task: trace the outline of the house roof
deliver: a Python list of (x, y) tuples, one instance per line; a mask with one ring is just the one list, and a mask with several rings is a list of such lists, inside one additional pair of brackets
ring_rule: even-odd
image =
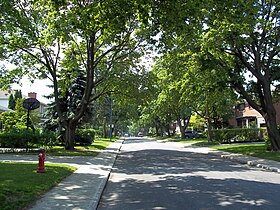
[(7, 108), (0, 105), (0, 112), (9, 111), (14, 111), (11, 109)]
[(11, 91), (1, 90), (0, 91), (0, 98), (9, 98), (9, 95), (13, 93)]

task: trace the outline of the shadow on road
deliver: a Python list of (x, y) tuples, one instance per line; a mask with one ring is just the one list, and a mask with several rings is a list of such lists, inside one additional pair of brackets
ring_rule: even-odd
[[(280, 187), (279, 175), (272, 173), (258, 170), (254, 170), (242, 165), (239, 165), (227, 160), (221, 159), (213, 155), (197, 153), (188, 151), (178, 151), (166, 149), (139, 149), (140, 150), (130, 151), (124, 151), (119, 155), (111, 177), (104, 192), (103, 196), (98, 209), (203, 209), (280, 209), (279, 200), (277, 196), (271, 196), (279, 193)], [(275, 178), (267, 178), (271, 174), (278, 176), (278, 180)], [(136, 143), (144, 142), (140, 140), (132, 141), (127, 144)]]

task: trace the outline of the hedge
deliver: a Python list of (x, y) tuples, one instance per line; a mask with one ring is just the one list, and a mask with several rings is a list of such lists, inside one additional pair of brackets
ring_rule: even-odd
[(0, 135), (0, 147), (11, 148), (28, 148), (36, 146), (51, 147), (56, 144), (57, 144), (57, 139), (55, 133), (51, 132), (42, 132), (39, 130), (35, 130), (35, 132), (34, 132), (30, 129), (12, 129), (12, 130), (5, 132), (1, 132)]
[(77, 129), (76, 134), (80, 135), (82, 137), (87, 138), (91, 138), (93, 140), (95, 139), (95, 135), (96, 131), (93, 129), (83, 128), (85, 129)]
[(264, 141), (264, 136), (266, 136), (266, 129), (254, 128), (237, 128), (235, 129), (226, 129), (212, 130), (212, 137), (214, 141), (217, 141), (221, 143), (225, 143), (242, 142), (249, 142)]

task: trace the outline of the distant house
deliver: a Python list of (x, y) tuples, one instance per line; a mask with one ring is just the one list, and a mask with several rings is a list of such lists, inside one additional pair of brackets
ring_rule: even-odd
[[(9, 97), (11, 94), (14, 94), (14, 91), (10, 90), (12, 91), (0, 91), (0, 112), (6, 111), (10, 111), (12, 110), (8, 109)], [(39, 111), (42, 115), (45, 112), (46, 104), (41, 102), (40, 103)], [(28, 96), (23, 96), (23, 98), (37, 98), (37, 93), (33, 92), (28, 93)]]
[(14, 111), (10, 109), (0, 105), (0, 113), (8, 111)]
[(0, 91), (0, 106), (6, 108), (8, 108), (8, 103), (10, 94), (12, 94), (11, 92), (7, 91)]
[[(44, 113), (47, 105), (44, 103), (40, 102), (39, 112), (42, 114)], [(28, 98), (35, 98), (36, 100), (37, 96), (37, 93), (35, 92), (29, 92), (28, 94)]]
[[(239, 104), (236, 106), (235, 107), (235, 116), (230, 119), (229, 120), (229, 124), (234, 127), (243, 127), (247, 128), (252, 127), (258, 127), (256, 128), (266, 127), (266, 124), (264, 119), (260, 113), (251, 107), (248, 103), (249, 102), (244, 101), (244, 102)], [(276, 113), (277, 123), (279, 126), (280, 122), (280, 101), (279, 103), (275, 103), (274, 106), (276, 110), (277, 115)]]

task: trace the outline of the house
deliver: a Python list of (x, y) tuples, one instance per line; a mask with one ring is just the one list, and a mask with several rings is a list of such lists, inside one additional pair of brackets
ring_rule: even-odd
[(5, 107), (3, 108), (8, 108), (8, 103), (10, 94), (13, 94), (9, 91), (0, 91), (0, 106)]
[(0, 105), (0, 113), (7, 111), (14, 111), (10, 109)]
[[(12, 91), (0, 91), (0, 112), (6, 111), (10, 111), (12, 110), (8, 109), (9, 97), (11, 94), (14, 94), (14, 91), (10, 90)], [(44, 113), (46, 108), (46, 104), (41, 102), (40, 103), (39, 111), (42, 115)], [(23, 98), (35, 98), (36, 100), (37, 96), (37, 93), (33, 92), (28, 93), (28, 96), (23, 96)]]
[[(39, 111), (42, 115), (44, 113), (46, 108), (46, 104), (41, 102), (40, 103)], [(35, 98), (36, 100), (37, 96), (37, 93), (35, 92), (29, 92), (28, 94), (28, 98)]]
[[(235, 116), (230, 119), (229, 120), (229, 124), (234, 127), (243, 127), (247, 128), (252, 127), (258, 127), (256, 128), (266, 127), (265, 119), (264, 119), (260, 113), (251, 107), (248, 103), (249, 102), (244, 101), (244, 102), (239, 104), (236, 106), (235, 107)], [(274, 106), (276, 110), (276, 117), (277, 123), (279, 126), (280, 122), (280, 101), (279, 103), (275, 103)]]

